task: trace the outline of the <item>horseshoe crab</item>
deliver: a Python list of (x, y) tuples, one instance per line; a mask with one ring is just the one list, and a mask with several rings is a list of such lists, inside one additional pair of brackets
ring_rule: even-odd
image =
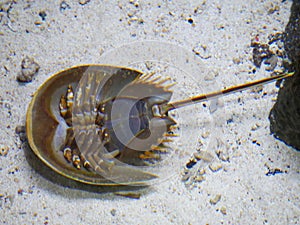
[(61, 175), (79, 182), (95, 185), (147, 185), (147, 182), (158, 176), (142, 169), (154, 160), (160, 160), (160, 156), (169, 150), (166, 143), (171, 141), (172, 136), (176, 136), (173, 131), (176, 121), (168, 114), (172, 110), (184, 106), (197, 103), (208, 99), (242, 90), (253, 86), (292, 76), (293, 73), (282, 74), (207, 94), (200, 95), (176, 102), (170, 102), (172, 92), (169, 88), (175, 84), (168, 83), (168, 78), (155, 77), (151, 74), (145, 74), (139, 71), (127, 68), (103, 65), (80, 65), (57, 73), (52, 76), (36, 91), (28, 108), (26, 119), (26, 130), (29, 144), (33, 152), (50, 168)]

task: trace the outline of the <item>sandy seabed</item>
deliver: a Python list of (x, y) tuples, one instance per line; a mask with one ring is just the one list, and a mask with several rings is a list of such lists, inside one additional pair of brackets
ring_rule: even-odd
[[(259, 89), (253, 89), (185, 109), (178, 109), (174, 115), (178, 120), (180, 136), (172, 143), (173, 153), (158, 174), (164, 179), (141, 191), (141, 197), (137, 199), (116, 196), (108, 190), (99, 189), (99, 193), (70, 188), (49, 181), (32, 169), (26, 160), (21, 141), (15, 131), (16, 126), (25, 124), (26, 110), (34, 92), (51, 75), (63, 69), (80, 64), (111, 64), (147, 70), (159, 70), (162, 76), (168, 75), (178, 84), (174, 89), (174, 99), (197, 94), (269, 76), (264, 65), (260, 68), (253, 66), (251, 40), (255, 38), (266, 43), (268, 35), (284, 31), (289, 18), (291, 1), (243, 1), (239, 0), (227, 1), (128, 1), (52, 1), (0, 1), (0, 55), (0, 108), (1, 112), (0, 147), (0, 224), (278, 224), (300, 224), (299, 175), (300, 157), (298, 152), (270, 136), (268, 116), (278, 90), (273, 83)], [(20, 83), (15, 79), (21, 70), (21, 62), (28, 55), (41, 67), (30, 83)], [(207, 162), (198, 161), (190, 170), (183, 169), (191, 157), (200, 150), (206, 154)]]

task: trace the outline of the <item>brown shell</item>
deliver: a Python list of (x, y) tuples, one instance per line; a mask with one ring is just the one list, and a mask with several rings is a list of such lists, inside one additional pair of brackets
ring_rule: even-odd
[(65, 129), (61, 127), (58, 109), (59, 101), (61, 95), (64, 94), (68, 86), (72, 85), (75, 89), (86, 70), (87, 71), (100, 74), (104, 72), (111, 73), (116, 73), (116, 81), (112, 80), (109, 87), (108, 86), (106, 92), (113, 92), (114, 88), (114, 85), (122, 85), (131, 82), (143, 74), (138, 71), (126, 68), (122, 68), (113, 66), (99, 65), (81, 65), (58, 72), (52, 76), (36, 91), (28, 108), (26, 119), (26, 130), (29, 144), (32, 150), (40, 160), (50, 168), (59, 174), (73, 180), (88, 184), (109, 186), (110, 185), (145, 185), (145, 182), (156, 177), (156, 175), (145, 172), (135, 174), (135, 181), (126, 180), (121, 183), (115, 183), (94, 172), (86, 170), (78, 170), (66, 162), (59, 147), (63, 141), (61, 137), (65, 135)]

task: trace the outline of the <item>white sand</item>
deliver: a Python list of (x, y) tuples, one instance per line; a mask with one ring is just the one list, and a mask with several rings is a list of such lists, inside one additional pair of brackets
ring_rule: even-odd
[[(21, 144), (15, 132), (16, 125), (25, 125), (25, 116), (27, 107), (35, 90), (52, 74), (58, 71), (78, 64), (93, 63), (109, 63), (145, 69), (144, 60), (155, 60), (159, 65), (169, 63), (172, 69), (166, 69), (167, 74), (178, 82), (178, 86), (174, 90), (174, 99), (269, 76), (263, 67), (254, 74), (249, 73), (254, 67), (252, 60), (251, 39), (259, 33), (259, 40), (266, 41), (268, 35), (284, 29), (288, 20), (291, 1), (240, 1), (179, 1), (132, 1), (140, 3), (138, 7), (128, 1), (118, 2), (93, 0), (82, 6), (76, 1), (67, 1), (70, 7), (60, 12), (60, 2), (33, 1), (15, 1), (8, 13), (1, 12), (0, 59), (0, 85), (1, 89), (0, 108), (1, 112), (0, 147), (9, 149), (8, 154), (0, 157), (0, 224), (267, 224), (300, 224), (299, 176), (300, 157), (299, 153), (270, 136), (268, 114), (274, 102), (277, 90), (273, 83), (264, 87), (262, 92), (247, 91), (223, 98), (214, 113), (210, 114), (209, 110), (200, 105), (176, 111), (180, 129), (180, 136), (173, 145), (175, 152), (159, 175), (170, 179), (155, 184), (144, 192), (139, 200), (116, 196), (110, 193), (93, 193), (64, 187), (53, 183), (36, 173), (26, 161)], [(197, 163), (191, 172), (203, 168), (206, 172), (204, 182), (191, 184), (181, 181), (184, 165), (200, 146), (199, 139), (204, 143), (201, 149), (210, 152), (214, 159), (212, 165), (222, 164), (222, 168), (214, 173), (208, 167), (211, 163), (202, 164)], [(15, 80), (22, 60), (25, 56), (33, 57), (40, 66), (40, 70), (31, 83), (21, 85)], [(229, 156), (230, 162), (224, 162), (218, 159), (215, 150), (221, 150)], [(285, 173), (266, 176), (268, 166), (272, 169), (278, 168)], [(214, 206), (210, 202), (218, 193), (222, 197)], [(39, 15), (39, 11), (45, 11), (47, 15), (44, 22)], [(197, 56), (192, 52), (194, 48), (199, 49), (201, 57)], [(169, 46), (179, 46), (177, 53)], [(200, 45), (206, 45), (206, 51), (201, 50)], [(278, 11), (267, 13), (278, 6)], [(188, 18), (192, 18), (194, 25), (189, 23)], [(156, 40), (150, 44), (145, 40)], [(165, 47), (164, 51), (159, 51), (159, 47)], [(234, 59), (239, 59), (240, 63), (234, 63)], [(185, 58), (189, 59), (189, 63), (184, 62)], [(253, 139), (261, 145), (254, 144)]]

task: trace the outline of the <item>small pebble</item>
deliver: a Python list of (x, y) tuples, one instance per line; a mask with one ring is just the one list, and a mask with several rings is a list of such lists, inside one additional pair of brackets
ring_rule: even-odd
[(70, 9), (71, 8), (69, 4), (65, 1), (62, 1), (60, 4), (60, 11), (65, 11), (63, 10)]
[(212, 70), (208, 71), (204, 76), (204, 80), (206, 81), (210, 81), (215, 80), (216, 77), (220, 75), (219, 74), (218, 70)]
[(206, 174), (206, 172), (204, 168), (198, 168), (200, 169), (196, 172), (200, 175), (202, 175)]
[(18, 192), (19, 195), (22, 195), (26, 192), (22, 189), (19, 189)]
[(229, 162), (229, 155), (225, 152), (220, 149), (217, 149), (216, 152), (217, 157), (222, 161), (227, 162)]
[(238, 64), (242, 63), (241, 62), (240, 58), (233, 58), (233, 63), (238, 65)]
[(153, 62), (149, 61), (147, 61), (146, 60), (145, 65), (148, 70), (151, 70), (153, 66)]
[(9, 147), (8, 146), (4, 146), (0, 148), (0, 156), (6, 156), (7, 155), (9, 151)]
[(27, 139), (26, 133), (26, 129), (25, 126), (19, 125), (15, 128), (16, 135), (17, 133), (19, 137), (21, 141), (21, 142), (25, 142)]
[(256, 42), (252, 42), (251, 45), (252, 48), (253, 46), (253, 52), (252, 57), (253, 55), (253, 61), (254, 65), (258, 68), (260, 68), (261, 65), (263, 60), (270, 57), (272, 53), (270, 52), (269, 45), (265, 44), (263, 44)]
[(190, 178), (190, 174), (188, 173), (184, 174), (183, 173), (181, 180), (181, 181), (185, 182), (186, 181)]
[(84, 5), (90, 2), (90, 0), (79, 0), (79, 4), (82, 5)]
[(42, 22), (40, 21), (35, 21), (34, 24), (37, 25), (37, 26), (42, 24)]
[(218, 193), (215, 197), (209, 200), (210, 204), (215, 205), (220, 201), (221, 197), (220, 193), (219, 195)]
[(21, 125), (17, 125), (19, 126), (16, 126), (15, 130), (16, 134), (25, 133), (25, 126)]
[(21, 65), (21, 73), (18, 74), (17, 79), (20, 82), (31, 82), (34, 75), (39, 71), (40, 67), (34, 60), (33, 58), (27, 56), (22, 60)]
[(269, 15), (274, 13), (275, 12), (280, 10), (280, 7), (277, 5), (274, 6), (272, 2), (271, 4), (271, 7), (269, 8), (268, 13)]
[(191, 158), (188, 162), (187, 164), (186, 162), (186, 168), (191, 169), (195, 164), (196, 166), (197, 160), (195, 158)]
[(257, 123), (253, 125), (251, 129), (253, 131), (257, 130), (260, 126), (261, 125)]
[(264, 87), (262, 86), (264, 85), (258, 85), (258, 86), (251, 88), (251, 92), (254, 93), (258, 93), (262, 92)]
[(14, 201), (15, 197), (15, 195), (8, 195), (4, 197), (4, 201), (5, 205), (4, 206), (9, 209), (13, 206)]
[(47, 14), (46, 13), (45, 11), (40, 11), (39, 14), (40, 18), (41, 16), (42, 21), (45, 21), (46, 19)]
[(139, 3), (138, 0), (131, 0), (128, 2), (136, 7), (139, 7)]
[(207, 151), (199, 151), (201, 152), (194, 153), (194, 157), (198, 160), (203, 160), (207, 162), (211, 162), (213, 159), (214, 158), (212, 154)]
[(194, 22), (192, 18), (187, 18), (188, 23), (193, 24)]
[(218, 163), (213, 163), (209, 165), (209, 167), (212, 172), (216, 172), (222, 169), (222, 164)]
[(115, 216), (116, 214), (116, 209), (113, 208), (113, 210), (112, 208), (110, 212), (112, 216)]
[(206, 139), (210, 134), (210, 132), (208, 131), (207, 130), (206, 132), (202, 133), (201, 137), (202, 135), (202, 138)]
[(212, 99), (210, 104), (209, 107), (209, 111), (211, 114), (217, 111), (218, 109), (223, 107), (224, 105), (224, 103), (219, 99)]
[(19, 171), (19, 167), (17, 166), (8, 170), (8, 174), (14, 174)]
[(227, 207), (223, 206), (220, 208), (220, 212), (224, 215), (228, 214), (227, 213), (226, 208)]
[(193, 180), (196, 182), (201, 182), (205, 180), (205, 177), (202, 175), (199, 175), (195, 176)]
[(208, 50), (206, 45), (202, 44), (199, 44), (191, 50), (198, 56), (203, 59), (208, 59), (212, 57), (212, 56), (209, 50)]
[(279, 58), (275, 55), (270, 56), (272, 57), (266, 59), (264, 63), (269, 66), (266, 67), (267, 72), (268, 71), (273, 71), (277, 65), (278, 59)]

